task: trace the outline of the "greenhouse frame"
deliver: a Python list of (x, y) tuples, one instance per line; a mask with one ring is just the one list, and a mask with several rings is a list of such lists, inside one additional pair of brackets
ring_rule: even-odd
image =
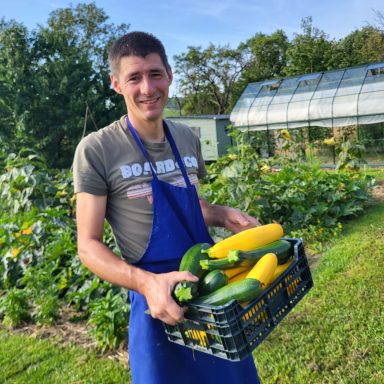
[(257, 82), (248, 84), (235, 105), (230, 115), (230, 120), (233, 126), (241, 130), (259, 131), (308, 127), (326, 127), (331, 128), (372, 124), (384, 122), (384, 62), (325, 72), (321, 72), (292, 77)]

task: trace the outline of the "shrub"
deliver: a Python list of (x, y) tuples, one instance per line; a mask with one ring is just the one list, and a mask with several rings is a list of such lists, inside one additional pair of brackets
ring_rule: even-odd
[(98, 346), (103, 351), (110, 349), (114, 349), (118, 347), (122, 341), (126, 339), (127, 335), (128, 317), (130, 306), (127, 302), (127, 297), (121, 293), (114, 293), (111, 288), (104, 297), (94, 301), (90, 305), (90, 314), (88, 323), (93, 326), (90, 331)]
[(30, 308), (28, 301), (28, 295), (25, 290), (12, 287), (0, 300), (0, 313), (2, 313), (3, 319), (2, 321), (5, 326), (10, 327), (17, 327), (30, 318), (29, 312)]
[(210, 202), (233, 206), (259, 218), (264, 223), (276, 221), (282, 224), (287, 235), (303, 237), (306, 242), (320, 243), (335, 236), (341, 229), (343, 220), (362, 212), (364, 208), (370, 201), (369, 189), (373, 186), (373, 179), (358, 172), (328, 171), (321, 169), (320, 164), (310, 160), (305, 162), (301, 161), (297, 155), (301, 143), (296, 144), (293, 137), (284, 129), (280, 135), (281, 147), (285, 151), (269, 159), (263, 159), (257, 154), (257, 150), (252, 147), (252, 140), (244, 140), (245, 134), (238, 133), (234, 134), (239, 144), (208, 168), (208, 176), (201, 190), (203, 194)]

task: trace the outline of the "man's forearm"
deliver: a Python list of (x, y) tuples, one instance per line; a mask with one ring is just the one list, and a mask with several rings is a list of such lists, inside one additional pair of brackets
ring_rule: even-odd
[(91, 271), (102, 279), (119, 286), (134, 290), (140, 293), (143, 293), (143, 284), (151, 273), (131, 265), (127, 263), (111, 251), (106, 245), (99, 241), (94, 239), (90, 239), (83, 245), (79, 244), (79, 254), (81, 262)]
[(173, 299), (171, 295), (173, 288), (178, 282), (183, 280), (197, 282), (198, 278), (194, 276), (189, 272), (181, 272), (177, 271), (157, 274), (149, 272), (137, 267), (128, 264), (117, 256), (107, 247), (101, 242), (95, 239), (90, 239), (79, 246), (79, 253), (82, 263), (90, 270), (101, 278), (115, 284), (135, 291), (143, 295), (146, 299), (151, 316), (159, 319), (169, 324), (174, 325), (183, 320), (184, 313), (186, 309), (179, 306)]
[(226, 207), (224, 206), (213, 204), (208, 203), (205, 199), (200, 199), (200, 204), (205, 222), (207, 226), (225, 227), (225, 223), (223, 219), (225, 215), (224, 215)]

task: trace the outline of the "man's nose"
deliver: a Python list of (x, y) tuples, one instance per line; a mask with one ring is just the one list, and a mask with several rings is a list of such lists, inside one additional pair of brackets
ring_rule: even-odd
[(141, 92), (144, 94), (149, 95), (153, 93), (154, 88), (154, 84), (150, 77), (145, 76), (142, 81), (141, 88)]

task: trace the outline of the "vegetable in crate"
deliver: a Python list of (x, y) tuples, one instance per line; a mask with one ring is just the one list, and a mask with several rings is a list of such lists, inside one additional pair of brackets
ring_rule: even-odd
[(245, 230), (220, 241), (210, 248), (208, 250), (208, 254), (210, 258), (225, 258), (230, 250), (250, 251), (278, 240), (282, 237), (284, 233), (281, 225), (276, 223), (266, 224), (268, 225), (259, 226)]
[(268, 253), (261, 258), (255, 265), (248, 274), (246, 278), (250, 278), (258, 280), (263, 288), (267, 286), (273, 277), (275, 271), (277, 266), (278, 261), (277, 256), (273, 253)]
[(277, 259), (276, 255), (269, 253), (261, 258), (251, 270), (244, 279), (231, 283), (207, 295), (201, 296), (191, 301), (193, 304), (212, 305), (224, 305), (232, 300), (236, 300), (240, 303), (254, 300), (262, 293), (263, 288), (272, 276), (277, 265)]
[(262, 291), (262, 287), (259, 281), (254, 279), (249, 278), (245, 278), (245, 279), (231, 283), (207, 295), (201, 296), (197, 298), (192, 300), (191, 303), (195, 304), (212, 305), (223, 305), (234, 299), (240, 302), (253, 300), (259, 296)]
[[(210, 247), (210, 244), (206, 243), (197, 243), (188, 249), (182, 258), (179, 267), (179, 271), (188, 271), (199, 278), (203, 277), (206, 271), (202, 270), (200, 265), (200, 261), (208, 258), (207, 252), (202, 252)], [(177, 302), (182, 303), (187, 302), (198, 295), (198, 282), (180, 281), (175, 287), (173, 291), (173, 296)]]
[(226, 275), (229, 279), (230, 280), (234, 277), (246, 271), (249, 271), (250, 269), (250, 267), (232, 267), (234, 268), (226, 269), (222, 269), (222, 270)]
[(252, 268), (247, 268), (246, 270), (241, 273), (237, 275), (236, 275), (229, 280), (229, 284), (230, 283), (241, 280), (246, 278), (251, 269)]
[(226, 285), (229, 281), (228, 277), (223, 271), (219, 270), (214, 270), (212, 271), (211, 271), (200, 280), (199, 285), (199, 294), (201, 295), (205, 295), (210, 293)]
[(281, 276), (286, 269), (292, 264), (293, 260), (294, 259), (289, 259), (286, 263), (278, 265), (275, 270), (273, 275), (269, 283), (269, 285), (273, 283), (277, 278)]
[(203, 269), (211, 270), (220, 269), (224, 270), (235, 267), (248, 267), (252, 266), (261, 259), (261, 257), (270, 252), (275, 254), (278, 258), (278, 264), (283, 264), (291, 257), (293, 252), (291, 244), (289, 241), (281, 239), (274, 242), (247, 252), (236, 250), (229, 251), (228, 256), (220, 259), (213, 259), (201, 260), (200, 264)]

